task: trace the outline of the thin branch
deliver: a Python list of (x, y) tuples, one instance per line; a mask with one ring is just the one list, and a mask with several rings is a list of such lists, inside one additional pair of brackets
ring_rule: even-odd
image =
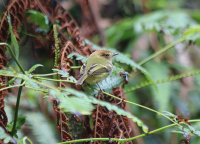
[[(97, 105), (96, 117), (95, 124), (95, 129), (94, 138), (96, 138), (97, 127), (98, 123), (97, 121), (98, 119), (99, 105), (98, 103)], [(100, 100), (101, 92), (99, 92), (98, 96), (98, 100)], [(95, 141), (94, 144), (96, 143)]]
[(25, 35), (33, 37), (42, 39), (46, 39), (46, 38), (39, 36), (28, 33), (27, 33), (23, 31), (20, 32), (24, 34), (25, 34)]
[[(125, 139), (108, 138), (94, 138), (82, 139), (69, 141), (60, 143), (56, 143), (59, 144), (75, 143), (89, 141), (109, 141), (109, 140), (121, 142), (123, 143), (124, 142), (130, 141), (138, 138), (146, 136), (148, 134), (142, 134), (131, 138)], [(171, 127), (176, 126), (176, 124), (170, 124), (172, 125), (168, 125), (155, 130), (149, 132), (148, 135), (151, 134), (155, 133), (160, 131)], [(198, 120), (189, 120), (187, 121), (191, 123), (194, 122), (200, 122), (200, 119), (196, 119)], [(182, 124), (185, 122), (180, 122), (180, 124)]]
[(173, 43), (172, 43), (168, 45), (162, 49), (151, 55), (145, 59), (138, 63), (138, 65), (142, 65), (152, 59), (159, 55), (168, 50), (172, 47), (179, 43), (180, 43), (186, 40), (186, 38), (182, 38), (178, 40)]
[(6, 89), (17, 87), (23, 86), (25, 82), (25, 80), (22, 84), (16, 85), (5, 87), (1, 89), (0, 90), (1, 91), (5, 90)]
[(197, 71), (185, 73), (186, 74), (175, 75), (165, 79), (155, 81), (154, 83), (148, 81), (144, 82), (142, 82), (142, 83), (130, 88), (131, 89), (126, 90), (125, 93), (125, 94), (135, 90), (137, 89), (141, 89), (140, 88), (155, 84), (158, 84), (172, 81), (180, 79), (186, 77), (195, 75), (200, 74), (200, 70), (197, 70)]
[(63, 80), (55, 79), (51, 79), (39, 77), (33, 77), (41, 80), (53, 81), (64, 82), (75, 83), (73, 84), (77, 83), (69, 80)]
[[(26, 81), (31, 81), (40, 85), (42, 85), (51, 89), (58, 91), (61, 91), (57, 89), (58, 88), (52, 87), (52, 86), (41, 82), (37, 80), (31, 79), (20, 75), (16, 75), (7, 73), (0, 73), (0, 75), (6, 76), (15, 77), (22, 79)], [(72, 81), (72, 83), (73, 83), (73, 82)]]
[(48, 76), (57, 75), (57, 73), (51, 73), (47, 74), (34, 74), (33, 77), (39, 77), (42, 76), (40, 77), (44, 76)]
[[(14, 122), (11, 135), (13, 137), (16, 132), (16, 129), (15, 131), (16, 127), (16, 126), (18, 115), (19, 106), (21, 95), (22, 90), (23, 86), (20, 86), (18, 93), (16, 105), (15, 114), (14, 118)], [(21, 84), (22, 84), (26, 81), (23, 80), (21, 80)]]

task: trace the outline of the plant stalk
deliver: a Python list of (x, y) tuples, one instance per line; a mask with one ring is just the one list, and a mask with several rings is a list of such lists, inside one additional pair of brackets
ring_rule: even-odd
[[(122, 139), (108, 138), (94, 138), (82, 139), (69, 141), (65, 142), (58, 143), (56, 144), (61, 144), (74, 143), (81, 142), (85, 142), (89, 141), (87, 142), (94, 141), (109, 141), (109, 140), (113, 141), (117, 141), (122, 143), (125, 142), (129, 141), (142, 137), (146, 136), (147, 134), (142, 134), (131, 138), (126, 139)], [(152, 134), (168, 128), (175, 126), (177, 124), (172, 124), (165, 126), (155, 130), (149, 132), (148, 134), (150, 134)], [(192, 123), (193, 122), (200, 122), (200, 119), (196, 119), (198, 120), (189, 120), (188, 122)], [(182, 124), (185, 122), (180, 122), (180, 124)]]
[(152, 59), (166, 51), (177, 44), (182, 42), (187, 38), (182, 38), (178, 40), (173, 43), (172, 43), (168, 45), (162, 49), (151, 55), (145, 59), (139, 62), (138, 65), (140, 65), (140, 66)]
[[(17, 98), (16, 107), (15, 111), (14, 122), (11, 135), (13, 137), (15, 133), (15, 130), (18, 116), (19, 105), (21, 96), (21, 92), (22, 92), (23, 85), (19, 87), (19, 89)], [(24, 82), (24, 80), (21, 80), (21, 84), (25, 83)]]

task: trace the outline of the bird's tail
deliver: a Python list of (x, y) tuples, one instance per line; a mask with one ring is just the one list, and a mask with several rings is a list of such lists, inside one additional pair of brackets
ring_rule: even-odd
[(77, 81), (76, 85), (81, 85), (87, 77), (87, 74), (83, 74), (81, 78)]

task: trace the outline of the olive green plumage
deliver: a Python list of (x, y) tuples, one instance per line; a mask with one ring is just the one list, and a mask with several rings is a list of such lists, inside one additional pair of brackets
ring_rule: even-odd
[(113, 56), (117, 55), (119, 53), (111, 53), (110, 51), (106, 50), (96, 50), (95, 52), (90, 55), (86, 62), (81, 68), (80, 73), (79, 73), (81, 77), (77, 82), (77, 83), (75, 84), (80, 85), (85, 81), (88, 83), (93, 84), (98, 83), (105, 79), (112, 71), (113, 66), (112, 61)]

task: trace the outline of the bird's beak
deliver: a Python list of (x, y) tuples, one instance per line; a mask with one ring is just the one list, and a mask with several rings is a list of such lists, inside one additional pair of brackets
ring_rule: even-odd
[(115, 56), (119, 54), (120, 53), (113, 53), (113, 56)]

